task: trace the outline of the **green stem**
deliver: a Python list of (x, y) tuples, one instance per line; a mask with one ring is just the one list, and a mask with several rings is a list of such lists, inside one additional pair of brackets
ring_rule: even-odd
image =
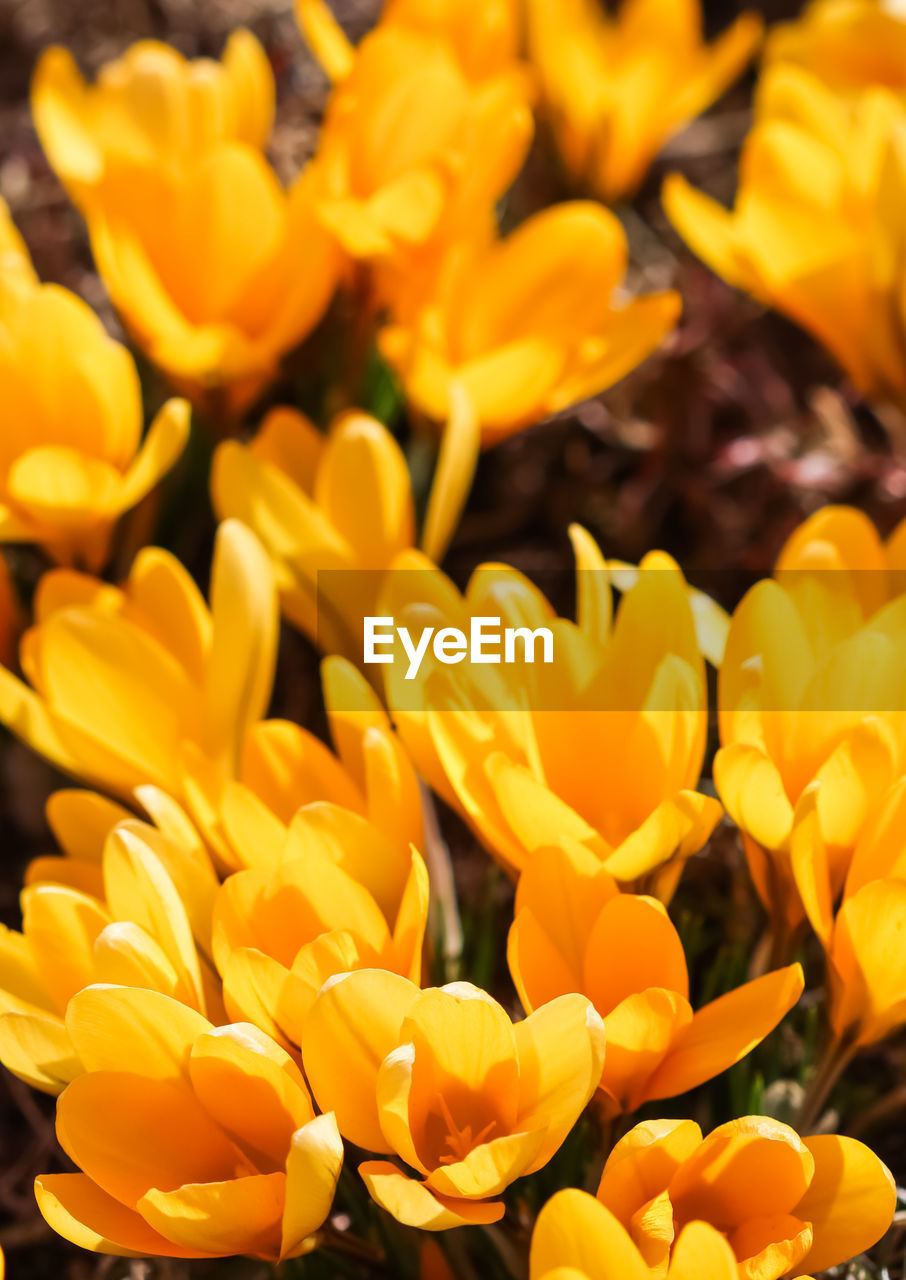
[(424, 828), (425, 858), (431, 886), (431, 930), (435, 946), (440, 943), (443, 959), (444, 974), (447, 981), (455, 981), (459, 976), (463, 946), (463, 933), (457, 899), (450, 852), (441, 832), (433, 797), (425, 784), (420, 782)]
[(827, 1099), (842, 1074), (856, 1053), (857, 1045), (852, 1042), (833, 1037), (829, 1043), (824, 1055), (805, 1092), (798, 1116), (797, 1127), (800, 1132), (809, 1132), (819, 1120)]

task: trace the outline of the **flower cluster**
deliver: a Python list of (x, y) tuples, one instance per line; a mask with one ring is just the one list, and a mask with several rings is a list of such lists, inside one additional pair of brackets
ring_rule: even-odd
[[(34, 122), (50, 162), (85, 221), (97, 267), (129, 339), (172, 390), (146, 428), (137, 363), (80, 298), (38, 278), (5, 206), (0, 211), (0, 382), (11, 425), (0, 444), (0, 543), (33, 543), (41, 572), (26, 605), (20, 561), (0, 562), (0, 723), (77, 785), (51, 791), (45, 814), (59, 850), (30, 861), (21, 895), (21, 929), (0, 927), (0, 1063), (55, 1101), (58, 1144), (77, 1170), (37, 1177), (37, 1207), (60, 1236), (96, 1253), (193, 1259), (247, 1255), (281, 1267), (316, 1249), (381, 1275), (470, 1275), (484, 1248), (499, 1273), (551, 1280), (763, 1280), (814, 1276), (875, 1246), (895, 1217), (893, 1175), (866, 1144), (835, 1133), (825, 1105), (853, 1057), (906, 1023), (906, 520), (885, 539), (858, 509), (824, 506), (792, 531), (775, 564), (728, 615), (658, 549), (633, 566), (609, 559), (587, 528), (571, 524), (574, 609), (508, 563), (479, 563), (462, 588), (441, 569), (483, 449), (616, 383), (653, 352), (679, 320), (674, 290), (626, 294), (629, 254), (623, 223), (604, 204), (633, 194), (663, 143), (740, 76), (762, 34), (751, 14), (707, 44), (695, 0), (625, 0), (613, 17), (588, 0), (387, 0), (379, 24), (354, 47), (323, 0), (297, 0), (297, 21), (332, 85), (313, 158), (287, 186), (267, 159), (276, 94), (269, 58), (251, 32), (235, 32), (218, 62), (143, 40), (87, 82), (65, 48), (44, 51), (32, 87)], [(901, 239), (906, 21), (868, 0), (818, 0), (799, 23), (771, 32), (732, 215), (675, 175), (664, 189), (668, 216), (723, 276), (815, 331), (866, 394), (906, 405), (906, 320)], [(674, 909), (686, 877), (715, 869), (714, 835), (741, 848), (767, 922), (763, 942), (703, 980), (694, 919)], [(155, 518), (191, 432), (209, 439), (207, 489), (216, 518), (207, 595)], [(487, 855), (496, 954), (470, 964), (435, 796), (450, 812), (460, 841)], [(530, 147), (536, 117), (546, 123), (583, 198), (536, 210), (514, 227), (499, 212)], [(806, 985), (824, 1017), (825, 1055), (773, 1070), (795, 1101), (786, 1110), (759, 1087), (740, 1103), (731, 1068), (779, 1059)], [(328, 746), (313, 715), (285, 719), (280, 614), (318, 651)], [(494, 620), (522, 643), (524, 660), (464, 657), (455, 639)], [(362, 626), (393, 622), (392, 652), (367, 659)], [(318, 367), (303, 398), (289, 355)], [(393, 412), (367, 386), (375, 370), (392, 390)], [(417, 662), (400, 661), (399, 642), (421, 636)], [(393, 432), (405, 404), (411, 433)]]

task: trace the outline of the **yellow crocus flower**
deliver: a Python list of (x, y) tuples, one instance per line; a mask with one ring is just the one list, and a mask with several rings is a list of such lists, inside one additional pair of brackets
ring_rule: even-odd
[(352, 258), (373, 261), (405, 256), (432, 242), (473, 234), (476, 226), (484, 229), (494, 205), (516, 177), (531, 141), (533, 123), (523, 74), (508, 69), (476, 82), (468, 76), (451, 45), (440, 37), (393, 23), (373, 31), (359, 46), (349, 72), (332, 92), (312, 169), (314, 196), (319, 216)]
[(112, 983), (161, 992), (220, 1022), (223, 1014), (220, 986), (212, 961), (211, 918), (217, 879), (208, 856), (187, 817), (171, 799), (154, 787), (143, 787), (136, 794), (154, 823), (142, 822), (121, 806), (89, 791), (60, 791), (49, 798), (48, 819), (66, 856), (36, 858), (28, 867), (22, 898), (23, 932), (0, 928), (0, 1062), (35, 1088), (55, 1094), (86, 1068), (68, 1031), (67, 1009), (73, 995), (92, 983)]
[(906, 185), (906, 152), (902, 144), (903, 103), (886, 88), (868, 88), (850, 100), (840, 97), (807, 70), (782, 63), (765, 71), (757, 96), (755, 123), (743, 146), (736, 202), (730, 212), (675, 173), (666, 180), (663, 197), (667, 215), (694, 252), (726, 281), (787, 315), (825, 344), (863, 394), (902, 403), (906, 394), (900, 207)]
[(428, 876), (423, 860), (414, 849), (406, 849), (362, 816), (324, 801), (301, 807), (291, 822), (278, 867), (256, 867), (230, 875), (221, 888), (214, 908), (213, 951), (223, 982), (226, 1011), (231, 1018), (253, 1021), (286, 1047), (299, 1048), (305, 1018), (322, 984), (334, 974), (365, 968), (385, 968), (419, 983), (428, 906)]
[(99, 319), (81, 299), (58, 285), (39, 283), (5, 204), (0, 199), (0, 395), (5, 423), (0, 433), (0, 541), (37, 542), (57, 561), (99, 569), (105, 561), (116, 520), (145, 497), (179, 458), (188, 437), (189, 413), (186, 402), (172, 399), (160, 410), (143, 442), (141, 390), (135, 364), (126, 348), (109, 337)]
[(623, 0), (613, 16), (600, 0), (527, 0), (529, 51), (539, 77), (542, 94), (563, 159), (574, 181), (587, 187), (609, 204), (635, 192), (664, 143), (719, 98), (741, 74), (759, 42), (763, 23), (755, 12), (745, 13), (711, 45), (704, 43), (700, 0)]
[(485, 846), (513, 873), (521, 870), (534, 850), (569, 839), (585, 846), (618, 881), (631, 882), (649, 877), (671, 859), (677, 860), (657, 886), (668, 894), (684, 858), (703, 846), (720, 815), (719, 803), (697, 791), (708, 729), (705, 672), (687, 587), (676, 564), (662, 552), (648, 555), (615, 612), (610, 576), (596, 544), (583, 529), (572, 528), (577, 563), (578, 624), (558, 616), (543, 594), (515, 570), (498, 564), (478, 567), (463, 596), (436, 568), (412, 551), (399, 558), (382, 597), (381, 611), (418, 638), (426, 625), (470, 630), (472, 617), (502, 618), (504, 626), (551, 629), (553, 661), (490, 666), (471, 663), (453, 668), (428, 655), (411, 681), (401, 652), (384, 670), (387, 699), (400, 734), (423, 778), (464, 816)]
[(805, 918), (790, 865), (791, 839), (801, 804), (809, 803), (810, 784), (816, 784), (818, 818), (830, 861), (833, 897), (839, 892), (864, 825), (883, 793), (906, 769), (906, 680), (901, 657), (906, 638), (906, 596), (899, 591), (902, 533), (897, 530), (886, 549), (866, 518), (844, 507), (818, 512), (793, 534), (779, 557), (775, 578), (757, 583), (746, 595), (733, 616), (719, 680), (721, 748), (714, 761), (715, 780), (724, 805), (741, 830), (753, 879), (778, 939), (789, 938)]
[(156, 167), (109, 173), (86, 214), (97, 268), (129, 333), (174, 386), (198, 404), (216, 430), (226, 431), (276, 374), (281, 358), (313, 330), (331, 300), (340, 266), (340, 253), (314, 213), (311, 175), (306, 171), (285, 190), (261, 153), (245, 142), (219, 141), (204, 149), (185, 170), (175, 174)]
[(576, 991), (588, 997), (604, 1021), (608, 1047), (599, 1089), (608, 1113), (632, 1112), (648, 1101), (679, 1095), (713, 1078), (746, 1056), (774, 1028), (799, 999), (805, 983), (798, 963), (765, 975), (726, 994), (695, 1012), (690, 1004), (688, 973), (682, 943), (662, 904), (654, 898), (622, 893), (595, 856), (576, 844), (564, 849), (541, 849), (531, 855), (517, 886), (515, 917), (508, 939), (508, 965), (526, 1013), (563, 994)]
[(326, 437), (306, 418), (290, 408), (272, 409), (252, 442), (225, 441), (216, 450), (211, 475), (212, 500), (220, 518), (238, 517), (256, 533), (272, 560), (285, 616), (324, 650), (361, 663), (362, 616), (374, 613), (384, 574), (398, 553), (413, 545), (415, 532), (414, 506), (408, 469), (400, 448), (384, 426), (364, 413), (352, 412), (337, 417)]
[(69, 1002), (68, 1025), (77, 1053), (91, 1067), (64, 1090), (57, 1103), (57, 1133), (61, 1146), (81, 1172), (40, 1176), (34, 1185), (39, 1209), (53, 1230), (83, 1248), (114, 1255), (201, 1258), (249, 1254), (273, 1263), (309, 1252), (330, 1210), (343, 1159), (343, 1146), (332, 1114), (316, 1116), (302, 1074), (290, 1056), (252, 1024), (213, 1025), (200, 1014), (160, 993), (97, 985), (81, 992)]
[(890, 1172), (868, 1147), (850, 1138), (827, 1134), (802, 1139), (788, 1126), (767, 1116), (749, 1116), (724, 1124), (704, 1138), (698, 1125), (688, 1120), (654, 1120), (639, 1124), (617, 1143), (606, 1162), (596, 1197), (625, 1226), (655, 1277), (665, 1277), (690, 1222), (709, 1223), (723, 1235), (736, 1257), (739, 1280), (777, 1280), (819, 1272), (845, 1261), (874, 1244), (890, 1226), (896, 1204), (896, 1190)]
[(498, 1002), (468, 982), (422, 991), (402, 976), (378, 970), (359, 970), (327, 981), (305, 1021), (302, 1052), (305, 1071), (319, 1106), (334, 1111), (341, 1134), (367, 1151), (398, 1157), (414, 1174), (384, 1160), (364, 1162), (358, 1170), (375, 1201), (400, 1222), (428, 1230), (499, 1221), (505, 1211), (500, 1195), (512, 1181), (544, 1166), (557, 1151), (594, 1092), (604, 1058), (604, 1033), (600, 1019), (584, 997), (567, 994), (514, 1025)]
[[(655, 1273), (650, 1269), (626, 1228), (596, 1198), (581, 1190), (567, 1188), (554, 1194), (538, 1215), (532, 1236), (530, 1259), (530, 1280), (650, 1280)], [(721, 1234), (707, 1222), (690, 1222), (680, 1232), (663, 1280), (738, 1280), (739, 1274), (735, 1255)]]
[(823, 944), (827, 960), (830, 1023), (836, 1046), (834, 1056), (841, 1070), (856, 1050), (885, 1038), (906, 1022), (906, 964), (901, 940), (906, 923), (906, 778), (895, 783), (872, 815), (854, 849), (840, 899), (818, 813), (819, 788), (813, 785), (798, 810), (791, 845), (791, 859), (795, 882), (811, 924)]
[(163, 169), (174, 175), (190, 169), (210, 146), (221, 141), (237, 141), (263, 151), (269, 140), (274, 114), (274, 80), (265, 51), (250, 31), (239, 29), (230, 36), (220, 61), (208, 58), (187, 59), (175, 49), (157, 40), (139, 40), (120, 57), (103, 65), (94, 86), (85, 82), (69, 50), (57, 45), (45, 49), (37, 63), (31, 90), (32, 110), (37, 132), (51, 165), (76, 204), (85, 211), (97, 196), (99, 187), (114, 170)]
[(507, 237), (475, 236), (448, 249), (431, 271), (415, 273), (390, 295), (390, 320), (379, 333), (379, 349), (400, 377), (408, 400), (431, 423), (444, 425), (435, 489), (438, 512), (429, 515), (426, 548), (434, 557), (444, 546), (466, 499), (480, 450), (494, 445), (523, 428), (598, 393), (620, 380), (652, 353), (675, 326), (681, 307), (679, 296), (671, 290), (626, 300), (620, 294), (627, 265), (627, 240), (621, 224), (609, 211), (592, 202), (569, 202), (535, 213)]
[(837, 93), (856, 94), (870, 86), (884, 86), (906, 99), (906, 14), (897, 0), (811, 0), (797, 20), (775, 25), (768, 34), (765, 47), (765, 60), (769, 65), (778, 62), (791, 63), (811, 71)]
[(29, 686), (4, 669), (0, 670), (0, 719), (61, 769), (117, 796), (128, 797), (136, 786), (150, 783), (179, 798), (184, 792), (186, 751), (191, 748), (228, 776), (235, 772), (248, 730), (261, 718), (270, 697), (279, 618), (269, 563), (254, 535), (236, 520), (220, 525), (214, 551), (210, 608), (180, 562), (159, 548), (145, 548), (137, 557), (122, 588), (68, 570), (51, 571), (42, 577), (35, 600), (35, 624), (22, 639), (21, 658)]

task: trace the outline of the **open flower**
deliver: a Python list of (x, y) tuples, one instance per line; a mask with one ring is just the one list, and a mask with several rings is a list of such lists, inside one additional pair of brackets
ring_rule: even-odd
[[(439, 35), (414, 25), (395, 22), (381, 25), (361, 42), (347, 73), (331, 95), (313, 167), (315, 200), (320, 217), (352, 258), (371, 261), (404, 257), (432, 242), (470, 236), (485, 227), (495, 204), (512, 182), (522, 164), (532, 137), (532, 119), (523, 73), (507, 67), (476, 82), (461, 63), (455, 46)], [(407, 119), (407, 129), (397, 127), (402, 115)]]
[(719, 1074), (744, 1057), (781, 1021), (803, 992), (803, 974), (798, 963), (749, 982), (694, 1012), (689, 1001), (688, 973), (682, 943), (662, 904), (653, 898), (622, 893), (592, 853), (575, 844), (566, 849), (542, 849), (532, 854), (518, 882), (515, 915), (508, 942), (508, 967), (527, 1013), (564, 993), (579, 992), (588, 997), (603, 1020), (607, 1036), (607, 1050), (600, 1087), (608, 1112), (634, 1111), (647, 1101), (679, 1095)]
[(520, 871), (534, 850), (569, 839), (581, 843), (621, 882), (638, 882), (676, 858), (667, 874), (674, 886), (682, 859), (703, 846), (721, 813), (717, 802), (695, 790), (703, 759), (707, 727), (705, 675), (687, 586), (676, 564), (662, 552), (649, 555), (614, 613), (610, 576), (596, 545), (584, 530), (572, 528), (577, 561), (578, 624), (557, 616), (544, 595), (517, 571), (496, 564), (478, 567), (462, 597), (440, 571), (411, 552), (399, 558), (383, 596), (382, 611), (418, 638), (427, 625), (470, 631), (472, 617), (502, 619), (503, 625), (531, 632), (542, 626), (551, 630), (553, 661), (490, 666), (469, 662), (453, 668), (428, 655), (411, 681), (401, 653), (385, 670), (387, 698), (395, 723), (422, 777), (464, 816), (487, 848), (512, 872)]
[[(450, 247), (435, 270), (391, 294), (391, 320), (379, 333), (379, 349), (401, 378), (408, 400), (433, 424), (445, 424), (435, 486), (446, 510), (441, 529), (453, 528), (467, 496), (480, 449), (490, 447), (523, 428), (598, 393), (616, 383), (649, 356), (673, 328), (680, 312), (680, 296), (668, 291), (632, 299), (620, 296), (627, 263), (627, 241), (620, 222), (601, 206), (588, 202), (570, 202), (536, 213), (505, 238), (479, 235)], [(433, 539), (426, 542), (428, 554), (438, 555)]]
[(224, 432), (276, 374), (281, 358), (313, 331), (332, 297), (339, 268), (338, 250), (314, 214), (309, 174), (304, 173), (285, 191), (260, 152), (248, 144), (222, 140), (204, 149), (183, 172), (171, 173), (155, 167), (109, 173), (86, 215), (97, 267), (130, 334), (173, 385), (196, 402), (216, 429)]
[(21, 659), (31, 687), (0, 670), (0, 719), (58, 767), (115, 795), (128, 796), (135, 787), (149, 782), (178, 797), (184, 792), (181, 762), (188, 743), (228, 773), (234, 770), (248, 729), (260, 718), (270, 699), (278, 620), (269, 562), (252, 534), (237, 521), (227, 521), (218, 530), (213, 561), (210, 609), (181, 563), (160, 548), (143, 549), (121, 589), (68, 570), (49, 571), (41, 580), (35, 602), (35, 624), (22, 641)]
[(86, 791), (57, 791), (48, 802), (48, 817), (66, 856), (37, 858), (29, 866), (22, 896), (23, 932), (0, 928), (0, 1061), (16, 1075), (45, 1092), (57, 1093), (86, 1068), (68, 1031), (67, 1007), (74, 994), (93, 983), (113, 983), (160, 992), (220, 1022), (223, 1009), (219, 983), (211, 958), (211, 915), (218, 882), (210, 860), (186, 815), (163, 791), (139, 787), (139, 797), (154, 821), (152, 826), (102, 796)]
[(100, 320), (82, 300), (60, 286), (38, 283), (24, 246), (11, 221), (5, 204), (0, 200), (0, 388), (6, 425), (0, 441), (0, 541), (38, 542), (61, 563), (79, 561), (96, 570), (104, 564), (115, 522), (149, 493), (177, 460), (189, 435), (188, 404), (172, 399), (161, 409), (142, 442), (141, 387), (130, 352), (108, 336)]
[(765, 60), (769, 65), (778, 62), (795, 64), (809, 70), (837, 93), (854, 94), (872, 86), (885, 86), (906, 99), (906, 24), (902, 7), (893, 0), (811, 0), (796, 21), (776, 24), (769, 32), (765, 48)]
[(319, 1106), (335, 1111), (340, 1132), (354, 1144), (372, 1152), (396, 1157), (416, 1175), (388, 1161), (368, 1161), (358, 1168), (374, 1200), (400, 1222), (428, 1230), (500, 1220), (505, 1208), (499, 1196), (512, 1181), (545, 1165), (558, 1149), (596, 1089), (604, 1056), (603, 1025), (587, 1000), (577, 995), (562, 996), (516, 1025), (488, 994), (465, 982), (423, 992), (404, 978), (384, 971), (362, 970), (328, 980), (315, 1002), (305, 1023), (302, 1052), (305, 1071)]
[(214, 909), (213, 950), (223, 980), (226, 1011), (231, 1018), (251, 1020), (282, 1044), (299, 1047), (304, 1021), (324, 981), (336, 974), (364, 968), (385, 968), (420, 983), (428, 902), (428, 875), (421, 857), (414, 849), (406, 849), (358, 814), (323, 802), (302, 807), (290, 824), (280, 864), (275, 868), (254, 868), (231, 874), (220, 889)]
[(76, 1050), (90, 1069), (65, 1089), (57, 1104), (57, 1133), (61, 1146), (82, 1172), (38, 1177), (35, 1187), (39, 1210), (57, 1233), (84, 1248), (109, 1254), (196, 1258), (248, 1254), (273, 1262), (310, 1252), (329, 1212), (343, 1160), (343, 1146), (332, 1115), (316, 1116), (303, 1078), (290, 1056), (253, 1025), (239, 1024), (218, 1027), (164, 995), (110, 986), (89, 988), (71, 999), (66, 1021)]
[(600, 0), (528, 0), (529, 50), (540, 79), (543, 96), (565, 165), (574, 179), (609, 203), (634, 193), (662, 145), (721, 96), (740, 75), (753, 54), (761, 34), (761, 19), (753, 12), (744, 14), (710, 46), (703, 41), (702, 7), (698, 0), (623, 0), (616, 15), (609, 16)]
[(220, 517), (238, 517), (256, 533), (272, 560), (284, 614), (325, 651), (362, 662), (362, 617), (374, 613), (384, 574), (398, 553), (413, 545), (415, 516), (410, 480), (404, 456), (390, 433), (376, 420), (363, 413), (345, 413), (335, 420), (326, 438), (304, 416), (289, 408), (272, 409), (251, 444), (225, 440), (216, 451), (211, 476), (212, 501)]
[(840, 902), (818, 812), (819, 785), (811, 786), (797, 812), (791, 843), (791, 861), (795, 882), (810, 922), (826, 951), (830, 1022), (841, 1065), (860, 1047), (880, 1041), (906, 1022), (906, 961), (902, 939), (906, 926), (906, 778), (896, 782), (873, 813), (854, 849)]
[(775, 1280), (821, 1272), (870, 1247), (885, 1233), (893, 1218), (897, 1195), (891, 1173), (865, 1145), (846, 1137), (822, 1135), (801, 1139), (790, 1127), (766, 1116), (741, 1117), (716, 1129), (704, 1138), (695, 1122), (680, 1120), (649, 1121), (636, 1126), (615, 1146), (606, 1163), (596, 1197), (628, 1230), (654, 1276), (665, 1276), (689, 1223), (709, 1223), (724, 1236), (736, 1256), (739, 1280)]
[(817, 811), (830, 868), (833, 898), (840, 892), (856, 841), (881, 796), (906, 767), (906, 738), (903, 731), (906, 683), (901, 656), (906, 639), (906, 596), (896, 593), (898, 581), (879, 539), (869, 535), (863, 519), (833, 510), (795, 533), (781, 554), (775, 578), (759, 582), (747, 593), (733, 617), (720, 674), (719, 693), (721, 748), (714, 761), (715, 780), (724, 805), (742, 831), (754, 884), (771, 917), (776, 936), (789, 936), (803, 920), (803, 908), (790, 867), (791, 838), (797, 814), (811, 783), (817, 784)]
[(898, 211), (906, 185), (906, 153), (900, 140), (903, 105), (888, 89), (868, 89), (851, 100), (841, 98), (814, 75), (798, 67), (780, 64), (765, 71), (757, 97), (755, 123), (743, 146), (736, 202), (731, 212), (674, 173), (665, 182), (663, 198), (668, 217), (695, 253), (726, 281), (785, 314), (823, 342), (863, 394), (899, 403), (906, 401), (903, 282)]
[[(626, 1228), (594, 1197), (583, 1191), (568, 1188), (553, 1195), (538, 1215), (532, 1237), (530, 1260), (530, 1280), (650, 1280), (653, 1275)], [(693, 1222), (684, 1227), (672, 1252), (663, 1280), (739, 1280), (735, 1255), (719, 1232), (708, 1223)]]
[(176, 49), (152, 39), (133, 43), (121, 57), (102, 66), (96, 85), (87, 85), (68, 50), (56, 45), (43, 50), (32, 81), (32, 110), (37, 132), (51, 165), (77, 205), (86, 209), (111, 171), (158, 167), (176, 175), (187, 170), (217, 141), (238, 141), (263, 151), (269, 139), (274, 114), (274, 80), (266, 54), (251, 32), (237, 29), (230, 37), (219, 62), (205, 57), (187, 61)]

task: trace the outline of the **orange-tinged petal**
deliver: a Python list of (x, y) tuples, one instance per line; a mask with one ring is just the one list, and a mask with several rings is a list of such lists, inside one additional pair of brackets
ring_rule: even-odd
[(286, 1184), (285, 1175), (281, 1172), (240, 1177), (228, 1180), (186, 1184), (168, 1191), (152, 1187), (141, 1198), (137, 1207), (150, 1226), (180, 1246), (193, 1249), (212, 1257), (246, 1254), (277, 1258)]
[(373, 953), (367, 948), (364, 955), (357, 939), (346, 930), (336, 930), (323, 934), (300, 948), (284, 981), (275, 1015), (277, 1021), (295, 1045), (301, 1044), (305, 1021), (321, 988), (328, 979), (342, 973), (371, 966), (376, 962)]
[(21, 896), (24, 933), (29, 942), (36, 968), (50, 998), (62, 1011), (73, 994), (94, 980), (93, 947), (98, 936), (111, 920), (107, 910), (98, 900), (65, 887), (48, 884), (40, 884), (24, 889)]
[(314, 1118), (301, 1127), (293, 1136), (286, 1162), (286, 1196), (282, 1226), (281, 1257), (291, 1257), (301, 1253), (308, 1237), (323, 1224), (330, 1211), (344, 1159), (344, 1149), (334, 1115), (328, 1113)]
[(444, 1230), (455, 1226), (487, 1224), (499, 1221), (506, 1210), (502, 1202), (469, 1201), (437, 1195), (422, 1183), (414, 1180), (389, 1163), (374, 1161), (359, 1165), (359, 1173), (374, 1200), (398, 1221), (406, 1225), (429, 1231)]
[(762, 976), (720, 997), (693, 1014), (692, 1020), (674, 1041), (666, 1057), (645, 1086), (643, 1100), (675, 1096), (709, 1080), (743, 1058), (772, 1031), (797, 1002), (804, 988), (803, 972), (799, 963)]
[(677, 1171), (702, 1143), (702, 1134), (698, 1125), (689, 1120), (661, 1120), (644, 1122), (633, 1127), (616, 1145), (607, 1160), (597, 1191), (597, 1198), (624, 1223), (628, 1223), (637, 1211), (668, 1188)]
[(666, 988), (688, 999), (688, 975), (682, 943), (662, 904), (653, 898), (621, 893), (604, 906), (588, 938), (584, 960), (583, 988), (600, 1014), (607, 1015), (626, 997), (653, 987)]
[[(382, 1060), (398, 1045), (401, 1025), (419, 994), (419, 989), (405, 978), (381, 970), (361, 970), (327, 981), (312, 1008), (303, 1029), (302, 1054), (307, 1078), (321, 1110), (335, 1112), (340, 1132), (357, 1145), (383, 1154), (391, 1151), (380, 1128), (377, 1106), (377, 1077)], [(342, 1074), (336, 1070), (339, 1061), (343, 1063)]]
[(632, 1110), (646, 1094), (648, 1082), (663, 1062), (673, 1045), (691, 1023), (693, 1015), (688, 1001), (678, 993), (660, 988), (649, 989), (629, 996), (605, 1016), (607, 1047), (601, 1085), (621, 1109)]
[(814, 1160), (802, 1141), (791, 1128), (767, 1117), (746, 1117), (721, 1126), (708, 1135), (677, 1171), (670, 1184), (670, 1196), (678, 1222), (701, 1220), (720, 1223), (726, 1230), (754, 1218), (795, 1212), (814, 1175)]
[(181, 1246), (170, 1241), (153, 1229), (140, 1214), (106, 1193), (83, 1173), (45, 1175), (35, 1180), (35, 1194), (39, 1210), (53, 1230), (79, 1247), (101, 1253), (130, 1257), (159, 1256), (194, 1258), (206, 1256), (205, 1251)]
[(57, 1106), (57, 1132), (61, 1145), (74, 1162), (104, 1190), (132, 1207), (151, 1187), (173, 1191), (187, 1182), (220, 1180), (246, 1171), (242, 1157), (200, 1105), (186, 1084), (119, 1071), (94, 1071), (75, 1078), (60, 1097)]
[(794, 1215), (778, 1214), (763, 1217), (758, 1215), (747, 1220), (728, 1237), (735, 1254), (740, 1260), (738, 1273), (742, 1280), (760, 1280), (766, 1276), (785, 1276), (797, 1269), (810, 1248), (813, 1234), (811, 1226)]
[(808, 1189), (795, 1208), (795, 1215), (812, 1223), (814, 1234), (812, 1248), (801, 1263), (816, 1273), (843, 1262), (871, 1247), (886, 1232), (892, 1221), (897, 1201), (895, 1184), (889, 1170), (867, 1146), (851, 1138), (834, 1135), (817, 1135), (804, 1140), (814, 1160), (815, 1172)]
[(519, 1107), (515, 1125), (521, 1130), (544, 1129), (544, 1141), (530, 1167), (530, 1172), (543, 1166), (553, 1155), (565, 1139), (597, 1088), (605, 1060), (605, 1035), (603, 1023), (588, 1000), (577, 994), (565, 994), (539, 1008), (513, 1027), (519, 1066)]
[(582, 985), (581, 978), (566, 961), (530, 908), (523, 908), (517, 915), (508, 934), (507, 953), (508, 965), (522, 1005), (527, 1014)]
[(294, 1132), (313, 1117), (313, 1111), (301, 1073), (287, 1053), (252, 1024), (232, 1024), (199, 1036), (192, 1048), (188, 1064), (189, 1076), (198, 1099), (207, 1112), (250, 1158), (256, 1167), (263, 1168), (282, 1163)]
[(721, 816), (721, 805), (713, 798), (694, 791), (684, 790), (657, 806), (645, 820), (603, 860), (611, 875), (622, 881), (637, 879), (650, 873), (674, 855), (681, 859), (699, 850), (709, 837)]

